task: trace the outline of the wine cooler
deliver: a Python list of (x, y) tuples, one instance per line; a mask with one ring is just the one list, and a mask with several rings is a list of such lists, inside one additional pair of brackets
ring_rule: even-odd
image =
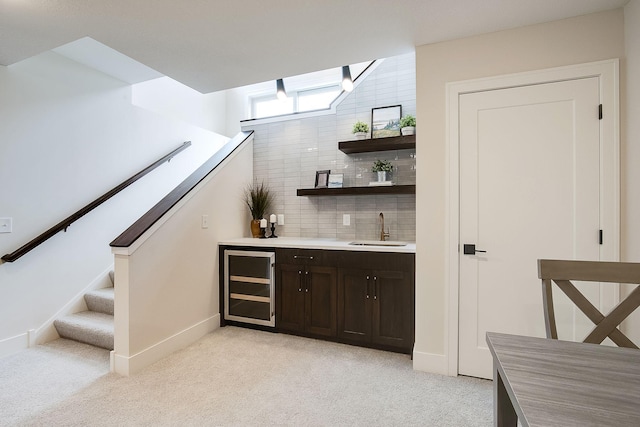
[(225, 250), (224, 258), (225, 278), (224, 282), (225, 298), (224, 317), (228, 320), (267, 326), (275, 326), (275, 252)]

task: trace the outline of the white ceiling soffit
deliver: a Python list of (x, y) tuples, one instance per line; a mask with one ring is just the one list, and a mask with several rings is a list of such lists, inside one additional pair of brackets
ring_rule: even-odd
[(130, 84), (134, 84), (158, 78), (164, 75), (144, 65), (111, 48), (88, 37), (86, 37), (53, 49), (53, 51), (75, 61), (100, 71)]
[(281, 0), (268, 2), (263, 0), (216, 1), (196, 0), (183, 2), (172, 0), (104, 0), (98, 1), (0, 0), (0, 65), (8, 65), (85, 37), (90, 37), (155, 70), (203, 93), (236, 87), (411, 52), (415, 46), (623, 7), (627, 0)]

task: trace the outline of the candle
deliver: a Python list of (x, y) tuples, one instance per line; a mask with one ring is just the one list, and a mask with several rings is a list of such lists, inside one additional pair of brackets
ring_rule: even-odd
[(260, 228), (267, 228), (267, 220), (263, 218), (263, 219), (260, 220)]
[(275, 214), (271, 214), (270, 217), (270, 223), (275, 223), (277, 222), (277, 218)]

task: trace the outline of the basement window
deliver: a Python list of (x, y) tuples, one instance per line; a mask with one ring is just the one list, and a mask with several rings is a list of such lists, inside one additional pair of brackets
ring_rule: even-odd
[[(241, 88), (247, 98), (249, 111), (250, 120), (267, 118), (316, 111), (329, 110), (336, 99), (342, 94), (341, 81), (341, 67), (295, 76), (283, 78), (288, 99), (282, 101), (277, 98), (275, 93), (276, 87), (275, 81), (270, 81), (248, 86)], [(351, 76), (356, 80), (374, 61), (368, 61), (350, 65)]]
[(279, 100), (275, 95), (260, 96), (251, 98), (251, 102), (252, 118), (255, 119), (290, 114), (298, 112), (305, 112), (330, 108), (332, 102), (339, 96), (342, 91), (340, 85), (333, 85), (324, 87), (294, 91), (287, 91), (287, 100)]
[(296, 93), (297, 97), (298, 112), (310, 111), (322, 109), (330, 108), (331, 104), (340, 94), (342, 90), (339, 85), (335, 85), (326, 87), (300, 91)]
[(252, 114), (252, 118), (260, 118), (295, 113), (294, 104), (294, 99), (288, 96), (286, 100), (280, 100), (274, 95), (270, 96), (265, 96), (252, 98), (251, 102)]

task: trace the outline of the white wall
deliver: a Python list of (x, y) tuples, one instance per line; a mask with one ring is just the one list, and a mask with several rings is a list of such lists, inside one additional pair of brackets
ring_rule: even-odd
[[(624, 26), (626, 58), (624, 72), (626, 78), (626, 89), (622, 97), (622, 137), (625, 142), (621, 149), (621, 187), (622, 211), (621, 226), (623, 231), (621, 242), (621, 261), (640, 262), (640, 204), (640, 193), (638, 183), (640, 183), (640, 138), (640, 86), (640, 0), (632, 0), (624, 7)], [(625, 331), (634, 342), (640, 345), (640, 311), (636, 310), (625, 325)]]
[(0, 67), (0, 182), (4, 183), (0, 196), (0, 217), (13, 217), (13, 233), (0, 235), (0, 255), (11, 252), (189, 139), (192, 146), (124, 192), (72, 225), (66, 233), (60, 233), (15, 262), (0, 264), (0, 353), (26, 347), (28, 330), (41, 328), (64, 306), (114, 262), (108, 243), (212, 154), (227, 138), (156, 114), (131, 105), (131, 86), (59, 55), (49, 52), (7, 67)]
[(245, 88), (241, 87), (227, 90), (226, 105), (227, 112), (226, 123), (226, 130), (229, 135), (235, 135), (236, 133), (241, 131), (241, 121), (249, 118), (250, 114), (249, 112), (250, 108), (249, 102), (247, 98), (248, 95)]
[(232, 134), (228, 134), (226, 128), (226, 104), (227, 100), (226, 91), (203, 94), (180, 83), (168, 77), (164, 77), (132, 85), (132, 104), (150, 110), (175, 120), (181, 120), (210, 131), (225, 135), (232, 136), (239, 132), (239, 125)]
[[(130, 248), (116, 248), (115, 286), (115, 348), (114, 359), (115, 371), (124, 375), (132, 374), (176, 350), (191, 344), (220, 325), (218, 268), (219, 264), (218, 242), (247, 234), (251, 218), (242, 199), (243, 189), (251, 182), (253, 173), (253, 144), (249, 141), (202, 182), (181, 207), (173, 209), (157, 231), (147, 233)], [(209, 215), (209, 228), (201, 228), (201, 215)]]
[[(448, 230), (445, 191), (447, 182), (446, 159), (446, 113), (445, 84), (451, 82), (601, 60), (624, 57), (623, 10), (619, 9), (611, 11), (440, 43), (418, 47), (416, 51), (417, 77), (417, 121), (419, 125), (417, 136), (417, 151), (418, 159), (416, 207), (417, 211), (416, 308), (416, 340), (414, 356), (414, 368), (446, 373), (447, 297), (445, 236)], [(628, 212), (628, 205), (623, 198), (623, 212)], [(628, 192), (634, 183), (624, 181)], [(624, 227), (621, 234), (626, 235), (628, 230)], [(626, 89), (622, 81), (621, 92)]]

